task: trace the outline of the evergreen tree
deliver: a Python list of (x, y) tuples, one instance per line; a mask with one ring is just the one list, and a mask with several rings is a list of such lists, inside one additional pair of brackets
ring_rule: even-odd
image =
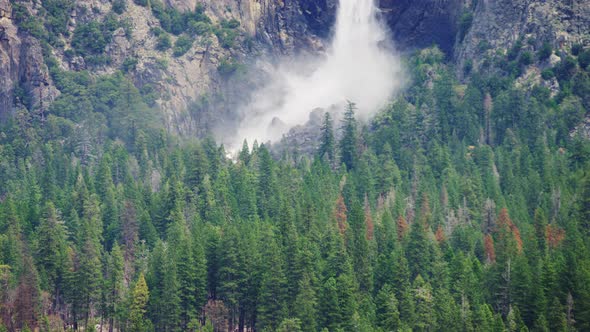
[(371, 255), (366, 233), (367, 233), (365, 219), (365, 214), (361, 206), (358, 202), (355, 202), (352, 207), (349, 218), (351, 227), (347, 232), (347, 242), (349, 253), (351, 257), (356, 278), (359, 282), (360, 290), (364, 292), (372, 291), (373, 287), (373, 272), (371, 266)]
[(121, 316), (121, 309), (119, 305), (122, 300), (124, 291), (124, 262), (123, 255), (118, 245), (115, 244), (111, 252), (107, 257), (107, 261), (105, 265), (105, 279), (103, 290), (103, 296), (104, 300), (103, 309), (103, 316), (109, 320), (109, 331), (113, 331), (115, 327), (115, 320)]
[(490, 332), (495, 331), (494, 326), (495, 328), (495, 320), (493, 312), (490, 307), (486, 304), (481, 304), (477, 309), (475, 313), (475, 326), (476, 330), (484, 332)]
[(578, 204), (579, 220), (581, 221), (580, 226), (583, 232), (588, 235), (590, 234), (590, 175), (586, 174), (582, 180), (581, 187), (581, 196)]
[(412, 327), (415, 317), (415, 307), (412, 286), (410, 282), (410, 271), (408, 262), (402, 252), (396, 252), (394, 255), (394, 261), (395, 267), (394, 272), (393, 285), (395, 285), (395, 295), (399, 302), (400, 314), (400, 318), (402, 322)]
[(287, 281), (284, 270), (284, 260), (281, 254), (282, 252), (275, 239), (273, 234), (271, 233), (266, 235), (266, 246), (262, 256), (263, 265), (262, 267), (263, 271), (261, 276), (260, 285), (260, 291), (258, 299), (259, 304), (257, 307), (257, 327), (261, 330), (276, 330), (278, 326), (287, 315), (286, 299), (287, 291)]
[(345, 165), (348, 170), (353, 169), (356, 164), (357, 156), (357, 124), (355, 116), (356, 105), (352, 102), (349, 101), (342, 122), (342, 137), (339, 143), (341, 162)]
[(137, 282), (133, 290), (132, 295), (132, 301), (130, 309), (129, 319), (130, 323), (130, 332), (141, 332), (149, 330), (150, 323), (146, 316), (147, 310), (147, 306), (149, 298), (149, 293), (147, 285), (143, 274), (140, 274)]
[(335, 144), (335, 140), (333, 130), (333, 121), (331, 116), (329, 112), (325, 112), (324, 119), (321, 128), (321, 135), (320, 146), (318, 152), (318, 156), (321, 158), (327, 158), (330, 162), (334, 162)]
[(411, 226), (407, 247), (406, 255), (411, 271), (411, 275), (414, 279), (419, 274), (429, 277), (432, 271), (433, 251), (432, 243), (430, 241), (426, 232), (425, 218), (418, 218)]
[(340, 319), (339, 301), (338, 298), (337, 283), (335, 277), (331, 277), (325, 281), (322, 287), (319, 315), (321, 319), (321, 326), (326, 329), (330, 331), (335, 331), (339, 327)]
[(23, 262), (18, 281), (14, 302), (15, 328), (20, 329), (34, 328), (37, 324), (40, 314), (40, 296), (38, 274), (33, 262), (32, 257), (26, 253), (22, 257)]
[(77, 291), (73, 293), (73, 316), (76, 324), (77, 319), (83, 318), (84, 324), (84, 328), (88, 326), (92, 308), (99, 298), (99, 293), (101, 281), (102, 262), (101, 243), (102, 225), (100, 212), (96, 195), (91, 195), (84, 203), (83, 217), (81, 221), (81, 225), (79, 229), (78, 244), (78, 255), (75, 265), (75, 279)]
[(311, 278), (306, 273), (299, 282), (299, 292), (295, 300), (294, 307), (294, 313), (301, 323), (301, 330), (304, 332), (308, 332), (317, 331), (317, 323), (318, 318), (317, 313), (317, 301), (315, 289), (311, 283)]
[(280, 192), (278, 185), (274, 168), (274, 163), (268, 150), (265, 145), (262, 145), (259, 150), (258, 179), (258, 194), (257, 198), (259, 214), (263, 219), (268, 217), (272, 218), (278, 216), (279, 198)]
[(414, 279), (413, 288), (416, 317), (414, 325), (414, 330), (419, 331), (430, 331), (436, 329), (436, 315), (434, 305), (435, 301), (433, 291), (432, 293), (432, 288), (429, 283), (425, 282), (423, 278), (419, 275)]
[[(235, 163), (210, 137), (192, 142), (173, 136), (149, 121), (151, 111), (141, 99), (153, 97), (147, 84), (141, 94), (121, 74), (91, 76), (86, 72), (64, 72), (48, 58), (49, 72), (61, 93), (48, 109), (47, 117), (27, 108), (25, 94), (17, 93), (17, 112), (0, 127), (0, 331), (91, 330), (96, 323), (111, 331), (394, 331), (581, 331), (590, 330), (590, 261), (587, 256), (590, 232), (589, 142), (570, 133), (579, 132), (587, 101), (588, 74), (570, 57), (554, 68), (561, 91), (554, 97), (546, 88), (514, 84), (519, 68), (515, 67), (521, 42), (516, 43), (505, 66), (478, 71), (456, 80), (442, 53), (434, 48), (418, 51), (406, 62), (415, 79), (405, 93), (361, 128), (354, 118), (355, 105), (348, 103), (337, 144), (330, 114), (325, 114), (319, 149), (312, 160), (302, 151), (281, 154), (269, 145), (244, 144)], [(201, 8), (183, 14), (154, 2), (149, 5), (164, 26), (207, 27), (211, 24)], [(43, 2), (42, 18), (50, 29), (56, 12), (71, 12), (58, 3)], [(100, 22), (90, 22), (93, 31), (111, 33), (118, 23), (108, 15)], [(15, 24), (27, 28), (27, 11), (14, 5)], [(237, 22), (221, 21), (215, 33), (231, 33)], [(579, 57), (582, 52), (577, 45), (571, 49)], [(542, 77), (551, 81), (549, 69)]]
[(393, 290), (389, 284), (385, 284), (378, 293), (375, 300), (376, 304), (376, 320), (377, 326), (381, 327), (385, 331), (397, 331), (400, 326), (400, 320), (398, 306), (398, 302), (393, 291)]
[(173, 244), (170, 248), (170, 254), (172, 259), (176, 262), (178, 286), (179, 306), (179, 315), (182, 329), (186, 329), (190, 321), (196, 318), (198, 309), (196, 296), (197, 292), (195, 286), (197, 286), (197, 266), (194, 258), (191, 237), (188, 236), (188, 230), (181, 202), (177, 202), (174, 209), (170, 214), (171, 223), (168, 230), (168, 241)]
[[(223, 301), (224, 305), (230, 310), (230, 322), (232, 325), (237, 314), (240, 294), (240, 285), (243, 279), (241, 273), (243, 268), (240, 261), (238, 244), (239, 238), (238, 230), (232, 225), (228, 225), (224, 230), (218, 249), (217, 259), (219, 265), (217, 275), (212, 277), (217, 284), (216, 291), (217, 298)], [(210, 258), (208, 261), (212, 261)]]
[(54, 296), (52, 303), (54, 310), (60, 309), (63, 299), (62, 299), (64, 287), (66, 268), (66, 263), (68, 252), (68, 247), (64, 222), (59, 217), (58, 212), (52, 202), (45, 203), (45, 211), (37, 229), (39, 245), (37, 251), (37, 261), (40, 267), (40, 274), (42, 279), (46, 279), (48, 288)]
[(157, 331), (173, 331), (177, 328), (180, 309), (179, 287), (178, 283), (176, 266), (174, 257), (166, 243), (158, 241), (152, 253), (151, 259), (149, 263), (149, 272), (147, 280), (149, 289), (152, 289), (149, 299), (149, 316)]

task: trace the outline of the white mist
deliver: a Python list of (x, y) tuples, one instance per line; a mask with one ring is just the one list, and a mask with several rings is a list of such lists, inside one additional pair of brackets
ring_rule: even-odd
[[(318, 108), (328, 109), (335, 106), (342, 111), (347, 100), (354, 102), (358, 105), (357, 117), (367, 119), (385, 105), (394, 92), (400, 87), (402, 80), (399, 60), (387, 45), (387, 30), (377, 19), (377, 8), (373, 0), (340, 0), (333, 38), (326, 54), (321, 58), (306, 62), (305, 66), (295, 65), (292, 61), (274, 68), (271, 80), (265, 87), (254, 93), (252, 101), (242, 112), (244, 119), (237, 133), (237, 148), (245, 138), (251, 144), (255, 139), (261, 142), (277, 140), (292, 127), (306, 122), (312, 110)], [(311, 63), (312, 70), (307, 70)]]

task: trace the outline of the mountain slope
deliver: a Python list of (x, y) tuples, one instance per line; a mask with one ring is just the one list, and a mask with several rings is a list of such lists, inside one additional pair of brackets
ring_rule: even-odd
[[(40, 3), (2, 0), (0, 7), (3, 11), (0, 23), (3, 29), (0, 48), (0, 118), (5, 120), (18, 109), (26, 108), (33, 112), (44, 113), (60, 93), (47, 66), (48, 57), (55, 58), (59, 70), (74, 71), (89, 70), (93, 76), (109, 74), (122, 69), (151, 105), (158, 107), (168, 131), (186, 135), (202, 134), (221, 124), (232, 126), (236, 116), (235, 109), (248, 97), (248, 93), (264, 79), (264, 75), (249, 70), (255, 61), (271, 62), (278, 57), (296, 53), (321, 51), (334, 23), (337, 2), (333, 0), (311, 1), (173, 1), (164, 3), (157, 1), (92, 1), (54, 0)], [(499, 66), (493, 60), (498, 52), (508, 52), (519, 40), (525, 51), (536, 52), (548, 42), (556, 55), (548, 60), (554, 64), (571, 52), (573, 44), (587, 44), (590, 5), (583, 1), (573, 1), (567, 4), (560, 1), (432, 1), (418, 2), (381, 0), (379, 4), (398, 47), (409, 50), (436, 44), (456, 63), (460, 76), (465, 67), (478, 69)], [(539, 61), (535, 73), (522, 73), (539, 81), (540, 72), (549, 65)], [(267, 64), (255, 68), (269, 68)]]

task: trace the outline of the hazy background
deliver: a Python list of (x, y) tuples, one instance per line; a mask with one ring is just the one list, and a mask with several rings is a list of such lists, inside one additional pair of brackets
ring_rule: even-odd
[(270, 77), (263, 87), (254, 92), (250, 103), (239, 111), (243, 119), (239, 127), (233, 147), (239, 148), (245, 138), (250, 144), (255, 140), (262, 142), (277, 140), (292, 127), (306, 122), (312, 110), (318, 108), (343, 110), (347, 99), (358, 105), (357, 118), (366, 119), (377, 112), (402, 85), (403, 77), (399, 59), (388, 40), (386, 27), (378, 20), (378, 12), (373, 0), (340, 0), (333, 37), (325, 54), (313, 58), (307, 57), (303, 59), (284, 59), (274, 68), (268, 70)]

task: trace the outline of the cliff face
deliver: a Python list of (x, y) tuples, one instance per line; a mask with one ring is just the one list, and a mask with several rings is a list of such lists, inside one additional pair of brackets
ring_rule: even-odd
[[(48, 51), (57, 59), (60, 68), (67, 71), (89, 70), (96, 75), (109, 74), (121, 69), (130, 59), (134, 61), (127, 74), (138, 88), (153, 89), (156, 95), (156, 104), (163, 112), (167, 128), (173, 132), (189, 135), (198, 134), (211, 123), (229, 117), (243, 99), (242, 90), (255, 84), (262, 77), (253, 72), (244, 73), (239, 64), (249, 64), (256, 60), (269, 63), (278, 55), (321, 51), (334, 23), (338, 0), (165, 0), (164, 5), (181, 12), (191, 12), (201, 5), (214, 26), (233, 20), (239, 22), (234, 43), (229, 47), (219, 33), (208, 36), (192, 36), (192, 46), (184, 53), (175, 55), (172, 48), (162, 49), (155, 30), (164, 26), (147, 0), (142, 6), (130, 0), (75, 0), (66, 18), (68, 34), (52, 44)], [(409, 1), (379, 0), (379, 6), (399, 49), (414, 49), (436, 44), (462, 68), (469, 62), (477, 69), (487, 57), (499, 50), (508, 50), (518, 40), (535, 40), (525, 46), (534, 51), (548, 40), (558, 52), (566, 52), (573, 43), (589, 44), (590, 2), (583, 0), (546, 0), (542, 1), (520, 0), (441, 0)], [(17, 24), (14, 11), (15, 3), (34, 16), (44, 12), (41, 3), (30, 0), (0, 0), (0, 120), (4, 120), (23, 107), (43, 113), (47, 107), (60, 93), (53, 83), (43, 56), (43, 42)], [(97, 66), (88, 64), (84, 57), (72, 54), (72, 34), (79, 25), (102, 20), (112, 14), (127, 26), (114, 29), (102, 53), (110, 60)], [(123, 3), (125, 9), (113, 14), (116, 3)], [(180, 34), (170, 34), (170, 44), (174, 45)]]
[(380, 6), (391, 30), (393, 38), (401, 49), (414, 49), (428, 47), (434, 45), (438, 45), (446, 54), (452, 54), (457, 32), (457, 19), (463, 4), (461, 0), (437, 0), (421, 1), (403, 0), (399, 1), (395, 0), (380, 0)]
[(8, 0), (0, 0), (0, 87), (0, 120), (6, 120), (8, 113), (12, 108), (13, 104), (14, 83), (17, 79), (17, 67), (14, 61), (14, 55), (13, 48), (20, 49), (20, 40), (15, 38), (16, 32), (16, 28), (11, 22), (9, 15), (11, 16), (12, 8)]
[[(282, 1), (268, 0), (168, 0), (164, 2), (181, 12), (194, 11), (197, 6), (203, 6), (206, 14), (214, 26), (234, 19), (239, 22), (234, 44), (228, 47), (215, 33), (206, 37), (194, 37), (192, 47), (182, 55), (174, 55), (174, 49), (163, 50), (158, 47), (158, 38), (153, 31), (163, 25), (148, 6), (142, 6), (130, 1), (125, 1), (125, 10), (116, 18), (128, 26), (130, 34), (121, 27), (115, 30), (110, 41), (103, 50), (109, 62), (98, 66), (89, 65), (84, 57), (67, 54), (72, 48), (72, 33), (78, 25), (94, 21), (104, 20), (107, 14), (112, 13), (113, 2), (101, 0), (79, 0), (74, 3), (67, 25), (70, 35), (61, 40), (62, 47), (51, 47), (51, 55), (58, 60), (60, 68), (69, 71), (89, 70), (98, 75), (112, 73), (121, 68), (129, 58), (136, 62), (128, 74), (138, 88), (148, 86), (156, 90), (158, 107), (163, 111), (167, 129), (176, 133), (190, 135), (200, 132), (203, 125), (199, 122), (222, 118), (224, 113), (231, 112), (239, 90), (255, 78), (242, 78), (239, 83), (220, 72), (220, 66), (247, 63), (262, 55), (268, 61), (280, 54), (289, 54), (301, 50), (313, 51), (323, 48), (321, 36), (326, 38), (333, 23), (336, 0), (323, 2), (286, 0)], [(0, 119), (5, 120), (19, 108), (24, 107), (42, 112), (59, 94), (52, 81), (45, 63), (41, 46), (41, 41), (19, 27), (14, 18), (12, 4), (9, 0), (0, 0)], [(26, 0), (18, 2), (33, 16), (40, 12), (41, 6), (37, 3)], [(180, 37), (170, 34), (170, 45)], [(190, 113), (191, 108), (193, 113), (198, 112), (205, 113), (198, 116)]]
[(541, 48), (544, 43), (550, 43), (557, 57), (562, 56), (570, 51), (573, 44), (579, 44), (590, 46), (590, 2), (585, 0), (570, 0), (566, 1), (556, 0), (533, 1), (517, 0), (481, 0), (473, 4), (472, 24), (466, 32), (463, 40), (458, 40), (456, 45), (455, 56), (459, 69), (468, 61), (473, 61), (473, 66), (478, 67), (488, 58), (496, 52), (506, 52), (520, 40), (527, 49), (534, 52)]
[(53, 101), (59, 92), (53, 85), (44, 61), (39, 41), (31, 36), (19, 36), (17, 27), (13, 24), (11, 16), (12, 7), (8, 0), (0, 0), (0, 121), (6, 120), (13, 111), (24, 107), (42, 109)]

